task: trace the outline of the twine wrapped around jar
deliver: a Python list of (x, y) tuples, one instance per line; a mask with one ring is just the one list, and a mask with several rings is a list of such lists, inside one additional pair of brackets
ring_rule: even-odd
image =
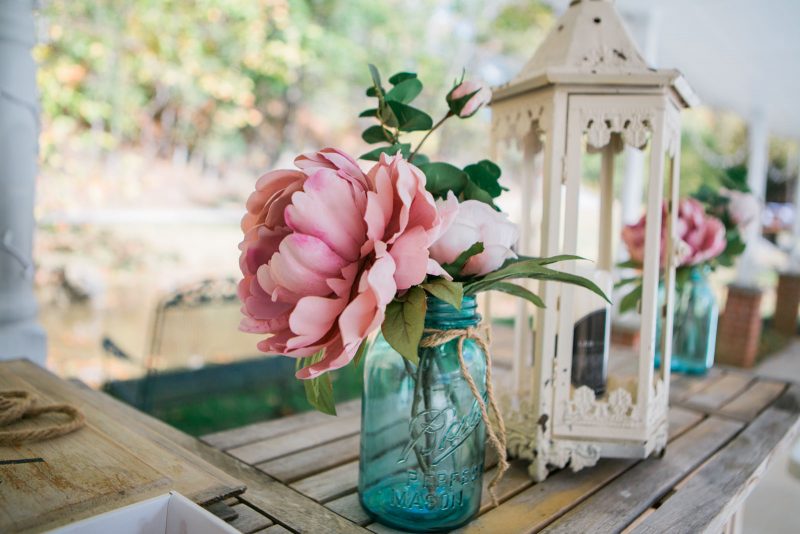
[[(495, 475), (488, 486), (489, 492), (494, 506), (498, 505), (496, 487), (509, 467), (506, 451), (507, 440), (505, 424), (497, 405), (493, 390), (491, 373), (492, 365), (489, 347), (490, 343), (490, 328), (479, 324), (479, 327), (470, 327), (462, 329), (450, 329), (442, 330), (426, 328), (424, 332), (425, 336), (420, 343), (420, 347), (429, 348), (443, 345), (457, 338), (457, 351), (461, 372), (479, 406), (489, 439), (498, 456), (498, 467)], [(486, 403), (481, 395), (473, 378), (467, 369), (463, 354), (464, 343), (466, 339), (473, 339), (486, 356), (486, 389), (489, 405), (497, 421), (497, 431), (495, 431), (490, 419)]]
[(45, 440), (61, 436), (72, 432), (84, 426), (86, 421), (83, 413), (76, 407), (66, 404), (59, 404), (43, 406), (37, 405), (35, 397), (27, 391), (17, 390), (0, 391), (0, 426), (6, 426), (24, 419), (31, 419), (47, 413), (61, 413), (69, 416), (69, 420), (62, 423), (49, 424), (35, 428), (29, 428), (13, 430), (0, 430), (0, 445), (16, 445), (27, 442), (33, 442)]

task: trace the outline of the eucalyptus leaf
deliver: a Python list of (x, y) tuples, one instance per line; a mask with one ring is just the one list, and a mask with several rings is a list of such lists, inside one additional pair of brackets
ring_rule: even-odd
[(420, 93), (423, 87), (422, 83), (416, 78), (411, 78), (397, 84), (385, 94), (385, 99), (388, 101), (393, 101), (407, 104), (414, 100)]
[(423, 111), (403, 103), (395, 101), (387, 100), (386, 104), (392, 111), (397, 121), (397, 127), (404, 132), (429, 130), (433, 127), (433, 121), (431, 117)]
[(404, 301), (393, 300), (387, 307), (382, 327), (382, 333), (388, 344), (412, 364), (418, 365), (419, 361), (418, 350), (424, 327), (424, 319), (427, 307), (426, 302), (425, 291), (419, 286), (414, 286), (407, 291)]
[(456, 278), (460, 273), (464, 266), (470, 258), (485, 251), (483, 242), (476, 242), (463, 252), (451, 263), (443, 265), (444, 270), (453, 277)]
[(435, 278), (421, 285), (428, 293), (449, 304), (458, 310), (461, 309), (463, 298), (463, 284), (447, 280), (443, 278)]
[(359, 117), (377, 117), (378, 112), (377, 108), (373, 108), (362, 111), (359, 115)]
[(408, 143), (397, 143), (389, 146), (380, 147), (361, 155), (359, 159), (374, 161), (378, 161), (381, 154), (385, 153), (389, 155), (394, 155), (400, 152), (407, 159), (411, 149), (411, 145)]

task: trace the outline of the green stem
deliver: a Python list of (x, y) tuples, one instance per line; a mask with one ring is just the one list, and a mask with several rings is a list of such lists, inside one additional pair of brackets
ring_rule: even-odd
[(433, 132), (437, 129), (449, 118), (454, 114), (449, 110), (446, 115), (435, 124), (433, 126), (425, 135), (411, 154), (408, 159), (409, 162), (413, 162), (414, 157), (415, 157), (421, 148), (424, 143)]

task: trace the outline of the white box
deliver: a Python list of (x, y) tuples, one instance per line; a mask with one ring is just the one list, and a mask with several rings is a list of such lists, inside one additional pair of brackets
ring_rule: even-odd
[(225, 522), (175, 491), (167, 494), (133, 504), (67, 525), (51, 531), (51, 534), (193, 534), (239, 534), (239, 532)]

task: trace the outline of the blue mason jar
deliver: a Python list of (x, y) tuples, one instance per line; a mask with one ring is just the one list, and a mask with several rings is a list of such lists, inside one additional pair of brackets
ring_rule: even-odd
[[(715, 294), (708, 280), (709, 268), (704, 266), (692, 266), (686, 280), (676, 285), (673, 325), (671, 371), (689, 374), (704, 374), (713, 366), (715, 353), (718, 316), (718, 306)], [(656, 339), (660, 341), (661, 325), (661, 318), (659, 313)], [(660, 366), (660, 344), (657, 344), (656, 365)], [(661, 303), (663, 301), (663, 288), (660, 288)]]
[[(480, 507), (484, 461), (485, 429), (478, 404), (462, 374), (457, 351), (457, 338), (437, 347), (419, 349), (419, 366), (409, 363), (379, 335), (365, 356), (359, 472), (359, 495), (362, 506), (376, 521), (392, 527), (419, 532), (447, 531), (458, 527), (477, 515)], [(435, 297), (428, 297), (425, 327), (438, 330), (462, 329), (476, 326), (480, 321), (474, 296), (464, 297), (460, 311)], [(486, 398), (486, 356), (473, 339), (465, 339), (463, 350), (465, 363), (481, 394)]]

